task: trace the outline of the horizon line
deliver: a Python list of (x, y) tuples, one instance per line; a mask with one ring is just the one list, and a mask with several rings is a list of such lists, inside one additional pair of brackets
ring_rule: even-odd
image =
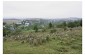
[[(63, 18), (61, 17), (59, 17), (49, 18), (45, 17), (47, 18), (43, 17), (44, 18), (38, 17), (33, 18), (35, 17), (3, 17), (3, 19), (28, 19), (26, 18), (35, 19), (52, 19)], [(64, 18), (81, 18), (83, 17), (62, 17)]]

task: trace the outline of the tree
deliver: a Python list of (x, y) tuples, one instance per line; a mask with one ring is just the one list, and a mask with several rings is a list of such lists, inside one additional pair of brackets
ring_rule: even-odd
[(52, 28), (53, 26), (51, 22), (49, 24), (49, 28)]
[(68, 28), (66, 28), (67, 26), (66, 22), (61, 23), (63, 24), (63, 28), (65, 32), (66, 29)]
[(36, 24), (34, 27), (35, 32), (38, 32), (38, 28)]

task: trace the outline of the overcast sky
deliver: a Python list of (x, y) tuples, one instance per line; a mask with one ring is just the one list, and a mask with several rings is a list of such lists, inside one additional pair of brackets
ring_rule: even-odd
[(22, 17), (27, 18), (60, 18), (75, 17), (80, 17), (81, 19), (82, 15), (82, 2), (78, 1), (59, 1), (61, 2), (57, 1), (5, 1), (3, 4), (3, 12), (4, 18), (12, 18), (17, 17), (15, 18), (19, 17), (22, 18), (20, 17), (24, 18)]

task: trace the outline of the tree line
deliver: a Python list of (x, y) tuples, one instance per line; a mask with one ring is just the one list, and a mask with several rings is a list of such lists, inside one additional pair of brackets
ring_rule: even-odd
[[(65, 31), (66, 27), (71, 28), (77, 27), (80, 26), (82, 27), (82, 20), (79, 20), (75, 21), (65, 22), (65, 21), (60, 24), (56, 25), (52, 23), (51, 22), (46, 25), (48, 26), (45, 26), (42, 28), (44, 32), (45, 30), (45, 29), (58, 28), (64, 28)], [(13, 26), (15, 29), (15, 31), (11, 31), (10, 28), (11, 27), (4, 22), (3, 25), (4, 26), (6, 27), (3, 27), (3, 36), (5, 36), (11, 33), (12, 34), (17, 34), (15, 33), (19, 34), (17, 33), (22, 32), (20, 31), (24, 29), (25, 28), (23, 27), (21, 27), (21, 28), (15, 24), (13, 24)], [(34, 32), (38, 32), (39, 30), (39, 25), (35, 24), (36, 25), (25, 27), (26, 30), (26, 28), (29, 29), (30, 29), (30, 27), (34, 30), (36, 31)]]

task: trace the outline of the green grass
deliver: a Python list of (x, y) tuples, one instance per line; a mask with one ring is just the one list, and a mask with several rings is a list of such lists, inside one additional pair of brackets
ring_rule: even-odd
[[(36, 35), (34, 36), (43, 36), (43, 37), (47, 35), (48, 33), (50, 36), (50, 38), (51, 40), (47, 42), (42, 44), (42, 45), (35, 46), (31, 45), (28, 43), (21, 43), (21, 41), (11, 40), (7, 39), (9, 40), (3, 42), (3, 53), (6, 54), (82, 54), (82, 28), (80, 27), (76, 28), (72, 28), (74, 29), (72, 31), (68, 30), (64, 31), (61, 29), (57, 29), (55, 33), (54, 34), (49, 32), (50, 31), (49, 28), (47, 32), (40, 32), (34, 33), (36, 32), (32, 32), (31, 33)], [(25, 31), (27, 32), (23, 31), (23, 34), (27, 35), (31, 32), (30, 31)], [(55, 37), (55, 39), (51, 39), (54, 37)]]

